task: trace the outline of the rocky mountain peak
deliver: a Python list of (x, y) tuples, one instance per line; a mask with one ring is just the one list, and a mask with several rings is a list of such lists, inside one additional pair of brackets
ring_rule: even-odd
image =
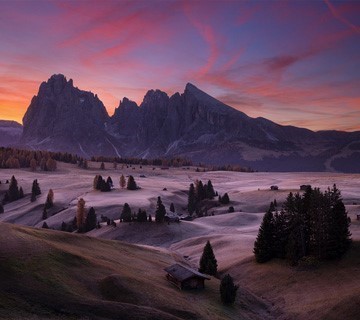
[(125, 97), (121, 100), (120, 101), (119, 105), (115, 110), (114, 114), (112, 117), (113, 119), (117, 119), (126, 117), (126, 114), (133, 113), (138, 113), (140, 109), (139, 108), (136, 102), (135, 102), (131, 100), (126, 97)]
[(65, 88), (73, 88), (73, 81), (71, 78), (68, 82), (65, 76), (61, 74), (54, 74), (49, 78), (47, 82), (43, 82), (40, 87), (39, 90), (39, 94), (49, 94), (51, 93), (57, 95), (62, 93)]
[(37, 95), (32, 100), (23, 119), (24, 128), (22, 136), (22, 141), (39, 147), (48, 148), (48, 143), (52, 148), (55, 144), (58, 150), (66, 150), (66, 145), (73, 145), (73, 152), (87, 154), (96, 147), (96, 142), (99, 147), (106, 144), (104, 137), (105, 133), (105, 123), (108, 121), (109, 117), (103, 104), (96, 95), (88, 91), (84, 91), (74, 87), (71, 79), (67, 80), (65, 76), (61, 74), (54, 74), (46, 81), (41, 84)]
[(169, 96), (164, 92), (160, 90), (156, 89), (157, 90), (149, 90), (144, 97), (142, 105), (146, 105), (150, 103), (150, 104), (159, 101), (167, 101), (169, 98)]
[(194, 91), (202, 91), (196, 87), (196, 86), (189, 82), (190, 83), (187, 83), (185, 87), (185, 91), (191, 91), (189, 92)]

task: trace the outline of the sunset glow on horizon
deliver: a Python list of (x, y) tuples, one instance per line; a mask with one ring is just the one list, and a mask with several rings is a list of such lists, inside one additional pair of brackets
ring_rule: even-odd
[(97, 94), (111, 116), (124, 96), (140, 104), (148, 89), (160, 89), (170, 95), (184, 91), (185, 85), (189, 82), (223, 102), (253, 117), (263, 117), (283, 125), (292, 125), (317, 130), (331, 130), (360, 131), (360, 1), (155, 1), (0, 1), (0, 119), (13, 120), (20, 122), (33, 96), (37, 94), (40, 84), (54, 74), (60, 73), (73, 80), (75, 86)]

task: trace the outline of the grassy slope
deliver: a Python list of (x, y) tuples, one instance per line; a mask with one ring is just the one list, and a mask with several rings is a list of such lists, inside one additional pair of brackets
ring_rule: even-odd
[(2, 223), (0, 227), (0, 319), (27, 318), (35, 314), (37, 318), (58, 318), (125, 319), (245, 319), (253, 318), (237, 307), (224, 307), (220, 304), (218, 290), (219, 283), (217, 279), (212, 279), (206, 283), (206, 290), (198, 292), (181, 292), (166, 281), (163, 268), (174, 262), (174, 258), (164, 250), (156, 250), (118, 242), (98, 239), (48, 230), (28, 228)]
[(278, 311), (287, 315), (279, 318), (294, 319), (340, 319), (344, 320), (359, 319), (360, 301), (360, 279), (359, 275), (360, 257), (360, 241), (355, 241), (347, 254), (339, 261), (332, 261), (324, 263), (316, 269), (310, 270), (302, 270), (290, 267), (283, 261), (277, 260), (262, 264), (255, 263), (254, 258), (250, 257), (227, 269), (222, 271), (230, 272), (244, 287), (273, 304)]

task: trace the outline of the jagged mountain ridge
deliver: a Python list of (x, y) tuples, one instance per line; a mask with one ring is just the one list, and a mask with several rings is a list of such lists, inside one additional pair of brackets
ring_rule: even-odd
[[(190, 158), (194, 161), (215, 164), (237, 164), (250, 166), (258, 170), (281, 171), (320, 171), (327, 170), (354, 171), (358, 170), (355, 164), (360, 154), (360, 132), (353, 133), (330, 131), (316, 132), (306, 129), (289, 126), (282, 126), (263, 118), (251, 118), (244, 113), (222, 103), (188, 82), (182, 94), (176, 93), (170, 97), (166, 93), (159, 90), (148, 90), (140, 106), (127, 98), (123, 98), (113, 116), (109, 116), (102, 102), (93, 93), (74, 88), (71, 78), (68, 82), (63, 75), (53, 75), (48, 81), (41, 84), (38, 95), (33, 98), (23, 120), (24, 130), (19, 143), (32, 148), (67, 151), (86, 156), (99, 155), (152, 158), (181, 156)], [(345, 168), (341, 165), (343, 155), (347, 164)]]

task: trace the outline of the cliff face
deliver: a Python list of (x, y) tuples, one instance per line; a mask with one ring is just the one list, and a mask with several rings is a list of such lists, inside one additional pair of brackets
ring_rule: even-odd
[(39, 149), (44, 148), (52, 150), (59, 150), (75, 152), (84, 155), (90, 155), (96, 153), (109, 152), (112, 148), (107, 141), (107, 134), (105, 130), (105, 123), (110, 120), (103, 103), (99, 100), (97, 96), (90, 92), (80, 90), (74, 87), (71, 78), (69, 81), (62, 75), (53, 75), (48, 81), (41, 84), (37, 96), (34, 96), (23, 119), (24, 128), (21, 143), (30, 145)]
[(140, 106), (126, 98), (121, 101), (113, 116), (109, 117), (103, 104), (94, 94), (74, 87), (72, 80), (67, 81), (63, 75), (54, 75), (48, 81), (41, 84), (38, 95), (33, 98), (23, 120), (24, 128), (21, 143), (38, 149), (58, 150), (74, 152), (84, 156), (99, 155), (153, 158), (181, 156), (190, 158), (195, 162), (203, 162), (213, 164), (237, 164), (250, 166), (258, 170), (281, 171), (312, 171), (335, 170), (346, 171), (343, 163), (353, 171), (359, 171), (355, 165), (360, 155), (360, 132), (349, 133), (343, 132), (313, 132), (306, 129), (280, 125), (263, 118), (250, 118), (245, 114), (226, 105), (205, 93), (191, 84), (187, 84), (183, 94), (177, 93), (170, 97), (166, 93), (159, 90), (148, 90)]

